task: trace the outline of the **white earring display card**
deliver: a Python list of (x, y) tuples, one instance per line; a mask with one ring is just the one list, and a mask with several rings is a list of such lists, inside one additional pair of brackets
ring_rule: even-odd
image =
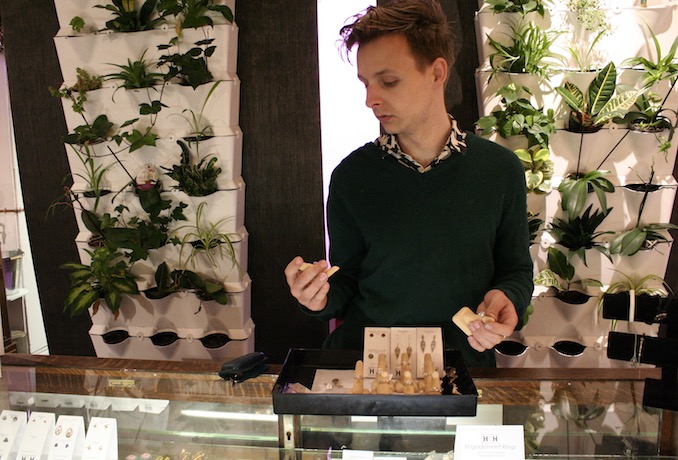
[(117, 460), (118, 456), (117, 435), (117, 425), (116, 420), (112, 418), (92, 417), (86, 434), (84, 450), (82, 460)]
[(47, 452), (48, 446), (52, 439), (55, 422), (55, 414), (43, 412), (33, 412), (30, 417), (23, 435), (17, 455), (17, 460), (40, 460), (43, 452)]
[(27, 417), (25, 412), (21, 411), (3, 410), (0, 414), (0, 460), (6, 460), (16, 458), (17, 449), (27, 424)]
[(49, 450), (48, 460), (69, 460), (81, 458), (84, 449), (85, 435), (85, 429), (83, 417), (75, 416), (60, 415), (57, 420)]

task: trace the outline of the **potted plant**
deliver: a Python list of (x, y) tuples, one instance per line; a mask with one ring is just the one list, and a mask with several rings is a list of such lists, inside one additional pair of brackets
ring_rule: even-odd
[(87, 100), (87, 91), (100, 89), (102, 85), (104, 77), (90, 74), (89, 72), (77, 66), (76, 71), (77, 79), (75, 84), (71, 87), (63, 86), (58, 89), (49, 86), (50, 95), (70, 100), (72, 103), (72, 110), (76, 113), (82, 114), (84, 111), (84, 104)]
[(528, 193), (547, 194), (551, 193), (551, 181), (553, 174), (553, 162), (549, 159), (550, 153), (550, 149), (535, 146), (529, 149), (516, 149), (515, 153), (521, 161), (525, 170), (525, 176)]
[(225, 5), (215, 4), (214, 0), (158, 0), (157, 9), (162, 18), (172, 15), (177, 20), (179, 30), (187, 28), (195, 28), (213, 25), (213, 21), (209, 14), (211, 11), (221, 15), (229, 23), (233, 23), (233, 14), (230, 8)]
[(614, 63), (610, 62), (602, 70), (598, 72), (586, 91), (583, 91), (571, 82), (565, 81), (563, 85), (555, 88), (570, 109), (570, 114), (568, 120), (568, 130), (580, 133), (596, 132), (601, 129), (604, 124), (616, 117), (623, 117), (636, 101), (640, 91), (616, 84), (617, 72)]
[(194, 164), (191, 161), (191, 152), (185, 142), (178, 140), (177, 143), (180, 147), (182, 151), (180, 165), (174, 165), (170, 168), (161, 167), (167, 172), (167, 176), (178, 182), (173, 188), (181, 191), (190, 196), (206, 196), (216, 192), (218, 190), (217, 179), (222, 170), (217, 165), (218, 158), (214, 157), (204, 157)]
[(548, 268), (541, 271), (534, 277), (534, 284), (537, 285), (554, 288), (556, 291), (555, 297), (566, 303), (578, 305), (585, 303), (592, 297), (581, 290), (573, 289), (577, 286), (584, 290), (588, 287), (602, 287), (602, 282), (591, 278), (575, 279), (575, 268), (568, 260), (567, 256), (561, 251), (554, 247), (548, 247)]
[(487, 34), (489, 44), (495, 51), (489, 55), (489, 62), (493, 71), (490, 78), (497, 72), (526, 73), (535, 75), (548, 80), (551, 64), (555, 63), (557, 55), (553, 50), (553, 43), (560, 32), (552, 31), (543, 31), (536, 24), (526, 21), (511, 21), (510, 25), (509, 44), (505, 45)]
[(548, 0), (485, 0), (485, 2), (495, 14), (504, 13), (519, 13), (523, 16), (529, 13), (535, 12), (543, 17), (546, 10), (546, 4), (551, 2)]
[(107, 74), (103, 77), (108, 81), (119, 81), (118, 88), (123, 88), (127, 90), (133, 89), (150, 88), (162, 82), (163, 82), (163, 74), (159, 72), (154, 72), (150, 70), (153, 64), (144, 58), (147, 51), (146, 49), (139, 59), (135, 61), (128, 59), (127, 64), (110, 64), (120, 69), (117, 73), (111, 73)]
[(520, 135), (525, 136), (528, 142), (528, 148), (539, 145), (544, 148), (548, 148), (550, 136), (556, 132), (555, 126), (554, 111), (550, 108), (544, 113), (543, 109), (536, 109), (527, 98), (523, 97), (521, 93), (531, 94), (529, 89), (523, 85), (519, 87), (514, 83), (510, 83), (499, 90), (497, 94), (501, 96), (501, 102), (504, 107), (494, 111), (489, 115), (481, 117), (476, 123), (482, 135), (487, 135), (495, 131), (503, 138)]
[(607, 216), (611, 209), (601, 212), (597, 210), (591, 215), (592, 205), (589, 206), (582, 215), (574, 218), (564, 219), (554, 217), (548, 232), (556, 239), (556, 243), (564, 247), (568, 250), (568, 263), (575, 254), (587, 265), (586, 254), (587, 250), (593, 249), (599, 252), (605, 256), (611, 261), (611, 257), (609, 251), (603, 242), (595, 240), (603, 235), (613, 233), (610, 231), (596, 231), (599, 226)]
[(606, 194), (615, 192), (614, 184), (603, 176), (608, 175), (608, 171), (595, 170), (584, 174), (570, 174), (558, 185), (558, 190), (561, 194), (561, 209), (566, 212), (568, 217), (572, 219), (576, 218), (583, 210), (590, 192), (594, 192), (598, 198), (601, 208), (606, 215), (609, 212)]
[(113, 15), (113, 19), (106, 22), (106, 26), (103, 30), (109, 30), (119, 32), (131, 32), (147, 30), (152, 30), (165, 20), (157, 16), (156, 5), (159, 0), (146, 0), (137, 12), (134, 0), (111, 0), (111, 2), (103, 5), (96, 5), (93, 7), (109, 10)]
[(101, 299), (105, 300), (107, 308), (116, 316), (122, 300), (122, 295), (131, 295), (139, 293), (135, 277), (129, 271), (130, 267), (121, 254), (111, 251), (104, 246), (93, 251), (88, 251), (91, 257), (91, 264), (87, 265), (72, 262), (64, 264), (60, 267), (70, 270), (71, 285), (66, 295), (65, 302), (65, 310), (70, 312), (71, 316), (83, 313), (91, 306), (95, 315), (100, 305)]
[(194, 292), (197, 297), (202, 300), (208, 301), (212, 300), (225, 306), (228, 302), (228, 294), (225, 289), (223, 283), (203, 278), (194, 272), (180, 269), (170, 271), (166, 262), (164, 262), (157, 267), (155, 275), (156, 287), (144, 291), (144, 295), (150, 299), (160, 299), (166, 297), (175, 292), (184, 291), (189, 291)]
[[(164, 75), (165, 81), (171, 81), (178, 78), (179, 83), (185, 85), (189, 85), (194, 89), (203, 84), (212, 81), (213, 77), (208, 68), (207, 59), (214, 53), (216, 46), (211, 44), (215, 39), (205, 39), (195, 42), (195, 46), (191, 48), (184, 53), (179, 52), (164, 54), (159, 57), (158, 66), (165, 66), (167, 69)], [(158, 45), (159, 51), (165, 51), (175, 46), (178, 46), (178, 37), (174, 37), (168, 44)]]

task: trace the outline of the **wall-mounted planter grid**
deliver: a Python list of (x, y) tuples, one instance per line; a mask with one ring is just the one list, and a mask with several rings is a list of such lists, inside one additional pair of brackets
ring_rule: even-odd
[[(103, 140), (86, 145), (64, 143), (74, 183), (70, 190), (79, 201), (73, 205), (80, 233), (76, 238), (81, 264), (92, 264), (90, 253), (104, 240), (83, 222), (83, 209), (94, 212), (101, 220), (106, 214), (118, 218), (117, 227), (130, 227), (153, 219), (134, 191), (135, 184), (143, 184), (145, 171), (150, 171), (150, 182), (160, 182), (159, 199), (170, 202), (172, 206), (159, 212), (164, 217), (181, 202), (186, 220), (171, 220), (167, 225), (167, 244), (149, 250), (146, 257), (128, 264), (130, 273), (135, 276), (140, 295), (124, 295), (116, 316), (102, 299), (98, 309), (88, 308), (93, 325), (89, 331), (97, 356), (169, 360), (233, 358), (254, 351), (254, 324), (251, 318), (251, 281), (247, 273), (248, 233), (244, 225), (245, 184), (242, 178), (242, 133), (239, 127), (240, 83), (236, 72), (238, 28), (216, 11), (207, 12), (214, 25), (178, 30), (175, 19), (171, 16), (151, 30), (124, 32), (107, 30), (106, 23), (114, 17), (111, 11), (94, 6), (106, 3), (99, 0), (55, 0), (60, 29), (54, 38), (63, 78), (62, 91), (72, 88), (78, 80), (78, 68), (94, 77), (103, 76), (101, 88), (87, 91), (82, 113), (75, 113), (71, 99), (61, 98), (68, 132), (77, 134), (79, 127), (91, 125), (102, 114), (112, 124)], [(160, 299), (144, 296), (144, 291), (157, 287), (155, 272), (165, 262), (170, 270), (188, 270), (223, 287), (227, 294), (226, 304), (200, 299), (197, 292), (191, 290), (175, 291)], [(181, 142), (187, 147), (192, 166), (215, 158), (221, 171), (216, 178), (214, 192), (204, 196), (190, 196), (176, 188), (180, 184), (167, 172), (182, 162)], [(162, 56), (186, 52), (196, 46), (204, 50), (211, 80), (197, 85), (181, 84), (176, 77), (162, 79), (169, 67), (161, 65)], [(160, 73), (152, 87), (128, 90), (120, 81), (106, 77), (143, 58), (148, 71)], [(142, 134), (148, 130), (156, 140), (133, 147), (132, 129)], [(93, 171), (100, 172), (95, 189), (111, 191), (98, 199), (85, 196), (92, 188)], [(219, 241), (207, 252), (200, 242), (209, 231)], [(235, 0), (216, 0), (211, 4), (228, 7), (235, 14)], [(84, 20), (85, 26), (77, 32), (69, 23), (76, 16)], [(161, 103), (159, 112), (150, 113), (141, 109), (151, 105)], [(135, 1), (135, 9), (139, 10), (143, 2)]]
[[(576, 13), (569, 11), (565, 0), (546, 3), (546, 14), (494, 13), (489, 5), (480, 0), (475, 22), (480, 66), (475, 72), (480, 117), (504, 108), (498, 91), (510, 83), (528, 88), (531, 92), (525, 95), (536, 109), (554, 109), (556, 132), (550, 137), (549, 150), (553, 167), (550, 194), (527, 193), (528, 210), (544, 220), (530, 249), (536, 274), (549, 267), (548, 250), (552, 248), (569, 253), (549, 231), (555, 218), (567, 220), (558, 186), (570, 174), (604, 170), (615, 191), (606, 195), (608, 208), (613, 208), (596, 231), (613, 233), (600, 235), (596, 241), (608, 248), (614, 237), (639, 225), (669, 224), (678, 184), (673, 176), (677, 150), (675, 141), (666, 152), (659, 152), (660, 138), (652, 133), (641, 133), (620, 122), (608, 122), (598, 132), (581, 134), (566, 130), (570, 109), (555, 88), (569, 81), (585, 91), (596, 76), (596, 70), (612, 60), (617, 68), (617, 84), (640, 88), (644, 71), (638, 67), (632, 68), (626, 59), (640, 56), (654, 62), (657, 57), (652, 36), (654, 34), (665, 56), (678, 34), (678, 5), (672, 2), (655, 2), (648, 7), (641, 7), (639, 1), (630, 0), (611, 2), (599, 2), (611, 29), (595, 43), (592, 71), (580, 72), (568, 49), (591, 44), (594, 35), (577, 22)], [(557, 298), (554, 287), (536, 286), (532, 302), (534, 311), (523, 329), (516, 332), (494, 351), (499, 366), (546, 367), (629, 367), (629, 362), (611, 360), (606, 357), (607, 335), (614, 325), (608, 320), (603, 319), (599, 304), (600, 295), (609, 286), (625, 279), (622, 273), (636, 280), (650, 274), (665, 277), (673, 240), (666, 229), (662, 231), (665, 241), (631, 255), (612, 254), (610, 259), (593, 249), (586, 250), (587, 265), (576, 255), (568, 259), (575, 271), (574, 279), (592, 278), (601, 282), (603, 287), (584, 289), (591, 297), (587, 302), (577, 305), (567, 304)], [(521, 22), (555, 34), (550, 50), (565, 58), (549, 60), (551, 74), (546, 78), (524, 73), (498, 71), (491, 69), (491, 55), (496, 52), (489, 37), (506, 46), (511, 45), (514, 35), (511, 29)], [(664, 98), (664, 106), (678, 111), (678, 89), (665, 79), (648, 89)], [(512, 150), (528, 148), (525, 136), (500, 137), (496, 132), (486, 136)], [(614, 327), (618, 330), (657, 335), (658, 327), (620, 321)], [(584, 208), (600, 209), (599, 199), (590, 190)], [(647, 193), (634, 190), (651, 179), (654, 190)], [(667, 112), (668, 119), (676, 125), (675, 113)], [(650, 287), (661, 287), (661, 283), (653, 282)], [(658, 134), (666, 138), (668, 130)]]

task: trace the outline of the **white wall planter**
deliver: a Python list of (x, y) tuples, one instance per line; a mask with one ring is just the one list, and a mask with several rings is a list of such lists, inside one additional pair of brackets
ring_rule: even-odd
[[(182, 192), (174, 190), (166, 190), (161, 192), (163, 199), (170, 199), (175, 207), (181, 201), (189, 206), (183, 210), (188, 221), (181, 221), (173, 222), (171, 229), (175, 231), (175, 235), (181, 238), (192, 230), (186, 226), (188, 222), (195, 222), (195, 214), (200, 203), (205, 203), (202, 214), (203, 222), (215, 224), (221, 221), (220, 228), (222, 232), (237, 232), (244, 224), (244, 201), (245, 183), (240, 178), (227, 184), (228, 189), (220, 190), (210, 195), (203, 197), (190, 197)], [(111, 193), (100, 198), (95, 211), (95, 198), (81, 198), (83, 205), (89, 210), (94, 211), (98, 214), (108, 213), (115, 214), (115, 208), (121, 204), (125, 204), (129, 210), (125, 212), (128, 217), (135, 215), (142, 216), (146, 215), (138, 199), (132, 191), (127, 191), (120, 193)], [(75, 212), (79, 231), (88, 231), (82, 220), (80, 212)], [(83, 183), (77, 183), (73, 185), (73, 192), (84, 192), (87, 188)]]
[[(612, 231), (619, 232), (635, 226), (641, 202), (643, 198), (643, 193), (630, 190), (624, 186), (640, 182), (634, 177), (621, 177), (607, 176), (615, 187), (615, 192), (606, 194), (607, 207), (612, 209), (599, 227), (598, 231)], [(678, 185), (672, 175), (657, 179), (652, 183), (660, 186), (660, 189), (648, 195), (641, 219), (641, 224), (658, 223), (670, 223), (673, 203)], [(561, 209), (561, 195), (557, 190), (562, 178), (554, 178), (553, 183), (554, 192), (546, 196), (546, 213), (549, 223), (554, 216), (565, 220), (565, 214)], [(593, 204), (592, 212), (601, 208), (597, 196), (593, 193), (589, 193), (584, 209)]]
[[(612, 27), (612, 33), (604, 37), (595, 48), (599, 51), (598, 62), (612, 61), (619, 63), (627, 58), (635, 56), (649, 57), (646, 23), (650, 26), (657, 36), (663, 50), (669, 48), (675, 36), (671, 29), (672, 18), (676, 13), (676, 4), (666, 4), (643, 8), (635, 6), (617, 7), (618, 3), (606, 11)], [(487, 69), (489, 65), (489, 56), (494, 51), (487, 39), (487, 34), (505, 45), (508, 41), (504, 33), (509, 32), (508, 23), (521, 17), (516, 13), (493, 14), (491, 10), (481, 10), (476, 16), (476, 25), (479, 63), (481, 69)], [(535, 22), (542, 29), (562, 30), (566, 32), (557, 37), (552, 48), (567, 57), (567, 47), (582, 41), (581, 27), (577, 25), (575, 14), (562, 8), (554, 8), (543, 18), (531, 12), (528, 19)], [(568, 66), (573, 67), (574, 63), (570, 62)], [(591, 39), (586, 35), (585, 40)]]
[[(676, 149), (672, 148), (667, 156), (658, 153), (657, 139), (654, 135), (640, 133), (623, 128), (604, 129), (596, 133), (581, 134), (559, 129), (551, 138), (551, 159), (554, 163), (554, 170), (557, 174), (576, 172), (578, 163), (580, 172), (588, 172), (598, 169), (610, 171), (612, 175), (641, 177), (648, 178), (653, 161), (656, 176), (667, 176), (672, 174), (676, 159)], [(581, 143), (581, 156), (579, 155), (580, 149)]]
[[(231, 126), (238, 126), (240, 83), (236, 75), (231, 74), (219, 82), (207, 101), (203, 110), (203, 105), (216, 82), (211, 82), (201, 85), (194, 89), (190, 86), (175, 84), (167, 84), (162, 91), (161, 84), (152, 88), (128, 90), (106, 87), (88, 92), (88, 99), (84, 106), (86, 119), (90, 122), (103, 113), (117, 128), (127, 121), (139, 118), (133, 126), (143, 132), (152, 124), (151, 115), (139, 115), (139, 104), (150, 103), (155, 100), (160, 100), (165, 105), (156, 116), (152, 130), (157, 136), (166, 138), (187, 136), (193, 131), (187, 119), (191, 120), (191, 111), (197, 116), (202, 115), (202, 126), (212, 126), (215, 135), (226, 135), (232, 132)], [(72, 111), (71, 101), (61, 98), (68, 131), (73, 132), (76, 127), (84, 124), (82, 116)]]
[[(161, 167), (169, 168), (180, 162), (181, 149), (176, 143), (178, 138), (172, 135), (166, 138), (158, 138), (155, 146), (144, 146), (130, 154), (125, 145), (119, 146), (113, 141), (90, 145), (89, 152), (96, 168), (100, 166), (106, 168), (105, 177), (106, 184), (114, 191), (123, 189), (131, 180), (126, 171), (134, 177), (147, 163), (156, 166), (160, 174), (160, 179), (166, 189), (171, 189), (176, 183), (165, 174)], [(195, 143), (188, 144), (192, 154), (192, 159), (214, 156), (219, 160), (217, 164), (222, 170), (217, 181), (221, 189), (226, 188), (227, 184), (242, 176), (242, 146), (243, 138), (241, 130), (236, 126), (231, 128), (229, 133), (221, 136), (217, 136), (201, 141), (198, 148)], [(74, 149), (79, 148), (64, 143), (69, 162), (70, 170), (74, 177), (75, 182), (82, 182), (87, 173), (79, 156)], [(115, 152), (118, 159), (110, 152), (109, 148)], [(81, 150), (84, 156), (87, 151)]]
[(199, 340), (190, 339), (180, 339), (166, 347), (160, 347), (153, 345), (149, 338), (130, 338), (120, 344), (109, 345), (104, 342), (100, 335), (90, 334), (97, 357), (134, 359), (155, 360), (175, 360), (200, 359), (222, 361), (235, 358), (254, 351), (254, 335), (244, 340), (232, 340), (219, 349), (206, 349)]
[[(176, 34), (173, 27), (166, 26), (162, 28), (148, 31), (121, 33), (106, 32), (76, 36), (60, 35), (55, 36), (54, 40), (64, 81), (70, 87), (77, 79), (76, 68), (80, 67), (95, 75), (104, 75), (120, 71), (114, 64), (127, 64), (128, 60), (136, 61), (146, 52), (143, 58), (154, 64), (165, 52), (175, 52), (173, 48), (161, 51), (156, 46), (168, 44)], [(237, 25), (225, 25), (184, 30), (180, 46), (181, 52), (185, 52), (197, 42), (209, 38), (214, 38), (212, 45), (217, 47), (216, 51), (208, 60), (208, 67), (215, 80), (224, 80), (228, 74), (235, 72), (237, 63), (237, 46), (238, 30)]]
[[(107, 10), (93, 7), (98, 4), (104, 4), (103, 0), (55, 0), (55, 4), (60, 30), (59, 35), (68, 35), (74, 33), (69, 24), (73, 17), (78, 16), (84, 20), (87, 28), (89, 26), (88, 32), (92, 32), (104, 28), (107, 21), (113, 18), (112, 13)], [(235, 0), (215, 0), (214, 4), (224, 4), (228, 6), (235, 16)], [(208, 13), (215, 23), (225, 23), (223, 16), (219, 14)], [(141, 0), (135, 0), (135, 6), (138, 11), (144, 2)], [(167, 23), (173, 26), (174, 20), (170, 16)]]

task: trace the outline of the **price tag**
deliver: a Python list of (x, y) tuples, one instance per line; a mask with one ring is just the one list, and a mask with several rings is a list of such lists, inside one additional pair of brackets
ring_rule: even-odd
[(525, 460), (523, 426), (491, 426), (469, 425), (459, 425), (456, 429), (454, 452), (455, 458), (481, 460), (490, 459), (513, 460)]

